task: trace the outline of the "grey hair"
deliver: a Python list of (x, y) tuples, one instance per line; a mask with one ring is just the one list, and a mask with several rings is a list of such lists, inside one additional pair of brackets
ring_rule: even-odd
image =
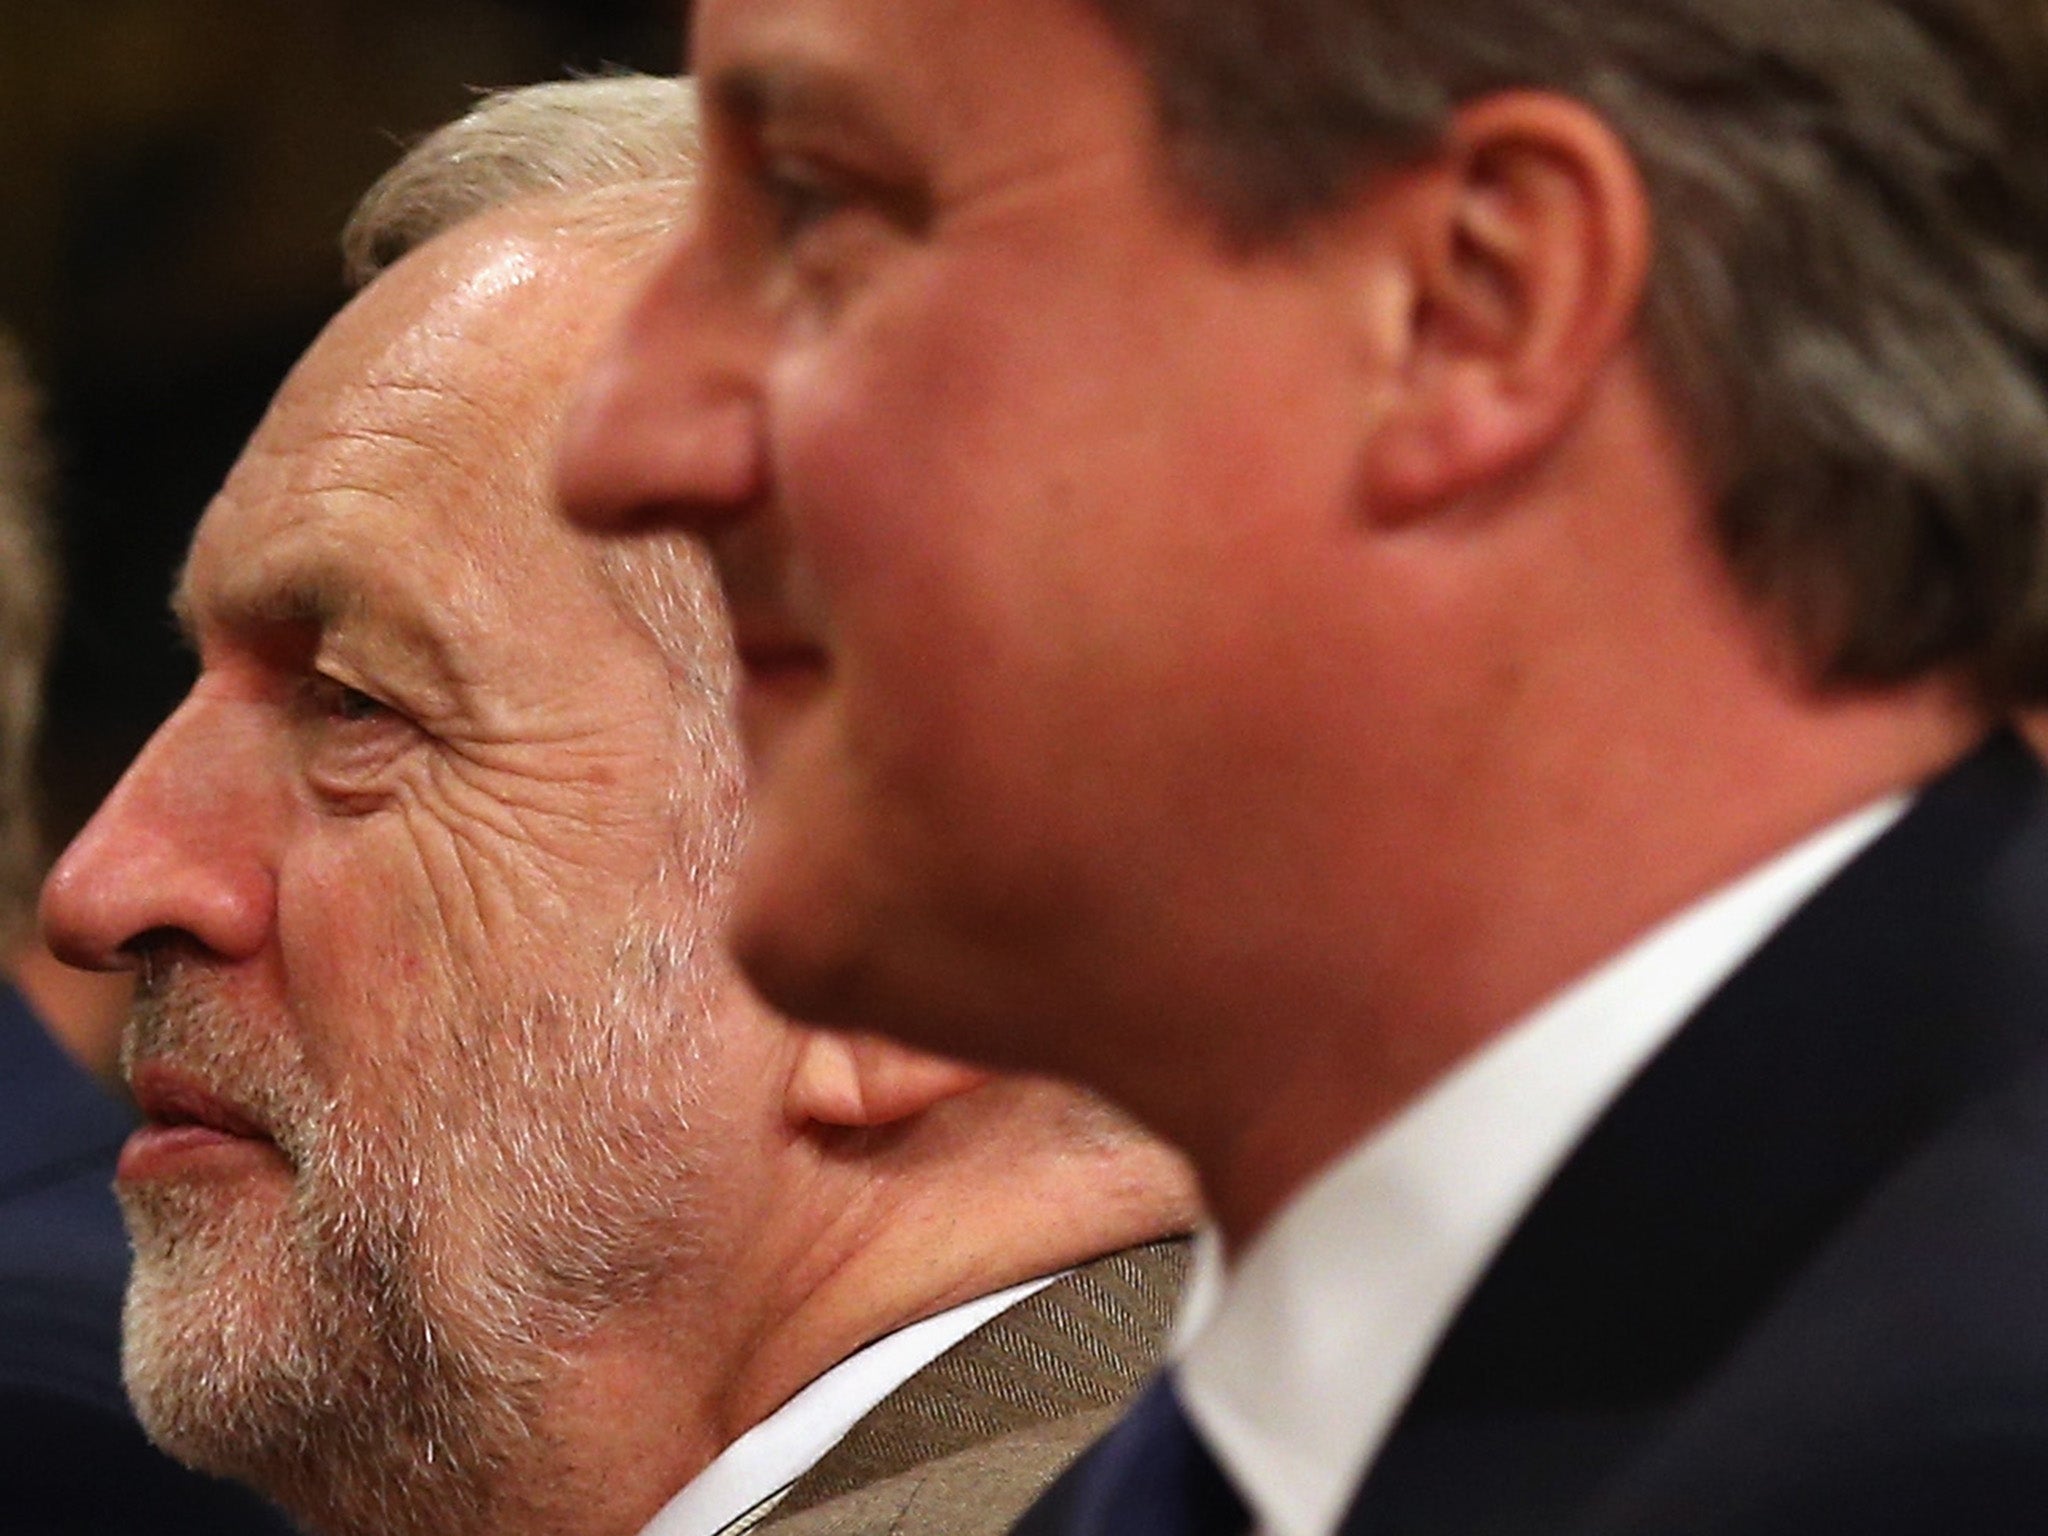
[(1429, 151), (1461, 104), (1506, 88), (1550, 89), (1596, 110), (1630, 147), (1649, 192), (1660, 236), (1643, 322), (1650, 353), (1719, 495), (1714, 532), (1723, 557), (1751, 597), (1781, 625), (1814, 683), (1858, 687), (1946, 674), (1993, 706), (2048, 700), (2048, 283), (2048, 6), (2011, 0), (1092, 0), (1146, 69), (1174, 183), (1230, 239), (1251, 246), (1279, 241), (1337, 206), (1369, 171)]
[(488, 94), (462, 116), (420, 139), (362, 198), (343, 229), (342, 245), (346, 275), (351, 285), (361, 287), (410, 251), (471, 217), (526, 198), (561, 194), (580, 201), (595, 217), (614, 220), (611, 232), (624, 242), (657, 241), (672, 229), (674, 215), (645, 199), (606, 198), (608, 192), (665, 183), (685, 187), (694, 180), (698, 162), (698, 117), (694, 85), (682, 79), (636, 75), (614, 75), (531, 85)]
[(58, 616), (58, 577), (50, 530), (42, 507), (48, 480), (47, 456), (39, 432), (39, 404), (16, 348), (0, 333), (0, 944), (10, 945), (24, 930), (33, 906), (42, 853), (34, 793), (34, 754), (41, 713), (44, 672)]
[[(470, 219), (516, 203), (545, 199), (562, 226), (633, 257), (646, 256), (676, 231), (698, 171), (699, 117), (694, 84), (677, 78), (624, 74), (528, 85), (483, 96), (465, 115), (424, 136), (365, 193), (345, 225), (342, 242), (346, 274), (360, 288), (413, 250)], [(596, 559), (625, 615), (660, 650), (669, 667), (686, 747), (701, 772), (690, 793), (718, 796), (717, 814), (707, 817), (712, 846), (691, 855), (701, 880), (729, 865), (736, 846), (741, 773), (737, 746), (723, 708), (706, 711), (703, 703), (728, 699), (735, 678), (728, 629), (707, 559), (693, 540), (671, 535), (601, 541)]]

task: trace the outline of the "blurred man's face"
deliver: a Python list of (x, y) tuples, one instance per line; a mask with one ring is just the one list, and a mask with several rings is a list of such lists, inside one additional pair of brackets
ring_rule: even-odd
[(741, 722), (755, 774), (755, 830), (742, 870), (734, 943), (769, 998), (808, 1017), (866, 1023), (944, 1048), (1116, 1083), (1108, 1060), (1129, 1045), (1067, 1021), (1116, 1007), (1109, 987), (1143, 995), (1156, 966), (1230, 957), (1158, 922), (1164, 912), (1201, 928), (1272, 905), (1244, 860), (1247, 798), (1285, 784), (1325, 586), (1339, 579), (1314, 535), (1341, 526), (1353, 464), (1355, 393), (1329, 386), (1365, 367), (1332, 324), (1329, 273), (1297, 252), (1233, 256), (1168, 185), (1146, 86), (1130, 56), (1080, 0), (702, 0), (692, 22), (710, 158), (701, 217), (636, 307), (585, 398), (562, 470), (571, 512), (589, 524), (673, 522), (708, 536), (733, 610), (744, 668)]
[[(52, 877), (44, 917), (61, 950), (80, 961), (141, 963), (143, 997), (126, 1039), (126, 1068), (148, 1123), (124, 1150), (118, 1186), (138, 1250), (127, 1320), (127, 1379), (151, 1431), (188, 1460), (253, 1481), (320, 1525), (378, 1526), (378, 1512), (443, 1510), (446, 1529), (530, 1433), (536, 1388), (595, 1319), (664, 1285), (721, 1199), (744, 1201), (750, 1104), (772, 1119), (762, 1035), (732, 1029), (725, 983), (702, 938), (739, 787), (696, 743), (718, 737), (714, 700), (689, 693), (600, 571), (601, 548), (553, 518), (545, 491), (559, 406), (621, 276), (570, 242), (500, 218), (456, 232), (392, 271), (331, 326), (289, 381), (198, 529), (176, 601), (199, 654), (200, 678)], [(718, 641), (680, 636), (716, 677)]]

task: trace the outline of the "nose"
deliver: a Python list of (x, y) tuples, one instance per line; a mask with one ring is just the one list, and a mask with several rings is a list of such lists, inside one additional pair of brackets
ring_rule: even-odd
[(249, 706), (208, 699), (197, 689), (154, 735), (92, 819), (59, 859), (43, 887), (40, 913), (49, 947), (71, 965), (100, 970), (132, 968), (164, 943), (183, 943), (225, 960), (245, 959), (262, 948), (272, 932), (275, 883), (271, 843), (279, 809), (255, 772), (259, 745)]
[(685, 231), (672, 246), (587, 373), (569, 411), (557, 465), (557, 491), (568, 518), (589, 529), (618, 531), (663, 526), (705, 532), (743, 515), (763, 491), (765, 463), (759, 388), (760, 330), (743, 286), (719, 277), (693, 231)]

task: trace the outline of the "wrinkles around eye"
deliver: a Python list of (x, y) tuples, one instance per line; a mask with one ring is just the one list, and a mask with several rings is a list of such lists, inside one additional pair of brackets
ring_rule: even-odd
[(358, 723), (391, 713), (390, 707), (373, 695), (337, 679), (321, 674), (316, 674), (307, 680), (304, 692), (309, 714), (338, 723)]
[(385, 775), (416, 737), (412, 723), (401, 713), (373, 694), (323, 674), (309, 676), (301, 687), (298, 714), (303, 759), (308, 782), (316, 792), (353, 812), (377, 808), (390, 788)]

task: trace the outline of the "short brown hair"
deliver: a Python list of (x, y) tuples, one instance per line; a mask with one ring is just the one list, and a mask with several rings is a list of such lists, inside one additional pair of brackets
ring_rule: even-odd
[(2048, 5), (2016, 0), (1093, 0), (1147, 68), (1175, 182), (1234, 239), (1254, 244), (1281, 238), (1337, 204), (1369, 169), (1427, 150), (1459, 104), (1510, 87), (1557, 90), (1592, 106), (1629, 145), (1653, 200), (1660, 241), (1644, 317), (1648, 344), (1718, 489), (1717, 542), (1745, 589), (1782, 623), (1815, 681), (1850, 687), (1950, 674), (1994, 706), (2048, 699), (2048, 283)]

